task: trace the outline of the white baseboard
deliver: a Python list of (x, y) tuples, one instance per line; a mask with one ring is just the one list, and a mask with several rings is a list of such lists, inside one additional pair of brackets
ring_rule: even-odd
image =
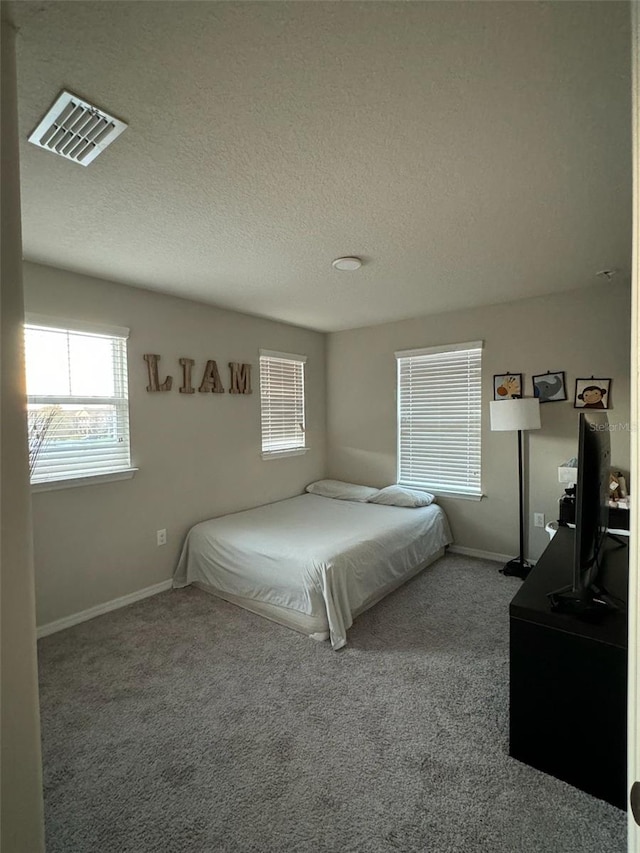
[[(493, 561), (499, 562), (504, 564), (513, 559), (514, 555), (509, 555), (458, 546), (452, 545), (447, 549), (452, 553), (457, 553), (461, 555), (476, 557)], [(532, 566), (536, 564), (536, 560), (527, 559)]]
[(120, 608), (170, 589), (172, 585), (172, 579), (168, 579), (157, 584), (93, 607), (86, 610), (43, 625), (37, 628), (37, 639), (41, 638), (89, 620), (95, 617)]
[[(168, 579), (152, 586), (144, 588), (135, 592), (101, 604), (80, 612), (46, 624), (37, 628), (37, 638), (39, 639), (106, 613), (126, 606), (135, 602), (162, 592), (172, 588), (172, 579)], [(460, 546), (452, 545), (447, 548), (449, 552), (467, 556), (477, 557), (505, 564), (514, 556)], [(529, 560), (530, 564), (535, 565), (535, 560)]]

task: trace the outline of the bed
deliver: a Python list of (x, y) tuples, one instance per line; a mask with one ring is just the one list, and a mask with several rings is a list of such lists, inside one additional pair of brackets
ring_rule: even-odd
[(445, 514), (437, 504), (415, 508), (398, 507), (305, 494), (299, 496), (199, 523), (188, 534), (174, 575), (173, 586), (179, 588), (193, 584), (226, 600), (301, 632), (317, 640), (329, 639), (336, 650), (346, 645), (346, 633), (354, 618), (441, 556), (452, 539)]

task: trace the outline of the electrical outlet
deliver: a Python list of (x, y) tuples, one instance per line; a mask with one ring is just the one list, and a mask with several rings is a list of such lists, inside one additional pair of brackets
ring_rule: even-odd
[(167, 533), (166, 529), (162, 529), (157, 531), (157, 545), (159, 546), (166, 545), (167, 541)]
[(543, 513), (534, 513), (534, 526), (540, 528), (544, 528), (545, 524), (545, 518)]

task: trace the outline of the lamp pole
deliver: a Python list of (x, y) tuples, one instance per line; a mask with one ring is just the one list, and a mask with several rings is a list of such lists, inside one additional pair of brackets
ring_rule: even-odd
[(529, 573), (532, 567), (524, 558), (525, 545), (524, 540), (524, 474), (523, 431), (540, 428), (539, 400), (532, 398), (524, 398), (515, 396), (508, 400), (500, 401), (491, 401), (490, 406), (491, 429), (498, 431), (517, 431), (518, 453), (518, 488), (519, 510), (519, 553), (517, 557), (509, 561), (500, 571), (506, 575), (516, 576), (524, 579)]
[(517, 576), (524, 579), (530, 572), (531, 567), (524, 559), (524, 495), (523, 472), (523, 437), (522, 430), (517, 430), (518, 454), (518, 480), (519, 502), (519, 556), (506, 564), (500, 572), (508, 576)]
[(521, 568), (524, 569), (524, 493), (523, 470), (523, 435), (522, 430), (518, 430), (518, 465), (519, 487), (519, 557)]

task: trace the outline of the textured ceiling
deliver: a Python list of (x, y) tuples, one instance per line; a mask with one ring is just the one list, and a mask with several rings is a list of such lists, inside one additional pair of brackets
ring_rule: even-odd
[[(24, 249), (27, 259), (322, 330), (335, 330), (592, 285), (598, 270), (615, 267), (628, 277), (631, 239), (630, 63), (629, 7), (618, 2), (327, 2), (92, 2), (16, 2), (11, 11), (19, 30), (18, 50)], [(64, 87), (130, 123), (129, 129), (86, 169), (28, 144), (26, 138)], [(363, 256), (364, 266), (354, 274), (334, 271), (330, 261), (345, 253)]]

